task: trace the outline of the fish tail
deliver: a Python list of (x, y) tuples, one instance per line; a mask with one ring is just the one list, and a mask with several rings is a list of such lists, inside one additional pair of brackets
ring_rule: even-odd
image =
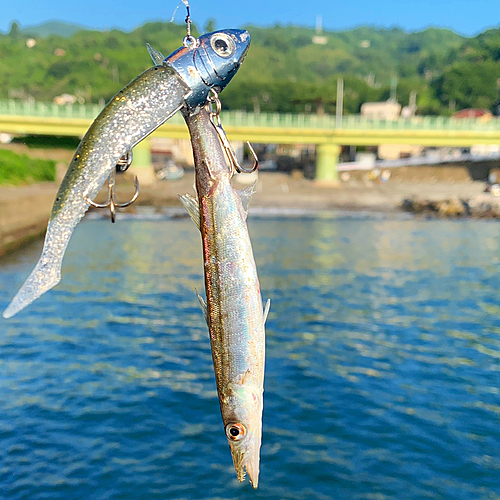
[(36, 299), (59, 283), (61, 279), (61, 274), (62, 260), (72, 232), (72, 228), (65, 227), (62, 231), (60, 220), (54, 219), (49, 224), (41, 257), (33, 270), (25, 282), (19, 290), (1, 316), (7, 319), (13, 316), (30, 304)]

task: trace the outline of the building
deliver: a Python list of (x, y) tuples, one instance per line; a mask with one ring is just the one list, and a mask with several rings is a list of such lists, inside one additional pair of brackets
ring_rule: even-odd
[(397, 120), (401, 113), (401, 105), (398, 103), (390, 100), (383, 102), (367, 102), (362, 104), (361, 109), (361, 116), (365, 117), (369, 119), (388, 120)]
[(482, 121), (487, 121), (493, 117), (492, 113), (490, 111), (483, 109), (467, 108), (469, 109), (464, 109), (452, 115), (452, 118), (459, 119), (478, 119)]

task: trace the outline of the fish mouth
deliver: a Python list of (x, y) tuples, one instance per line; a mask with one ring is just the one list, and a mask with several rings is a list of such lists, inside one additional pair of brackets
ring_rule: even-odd
[(260, 460), (259, 453), (258, 449), (253, 455), (246, 463), (246, 470), (251, 484), (254, 489), (257, 489), (259, 480), (259, 464)]
[(243, 482), (247, 473), (250, 481), (250, 482), (254, 489), (257, 489), (259, 480), (260, 446), (254, 446), (243, 449), (231, 445), (231, 451), (234, 465), (239, 482)]
[(250, 45), (248, 44), (245, 48), (241, 55), (239, 59), (239, 64), (241, 65), (243, 62), (249, 50)]
[[(238, 61), (238, 65), (241, 66), (248, 52), (250, 45), (249, 43), (248, 43), (241, 54)], [(246, 36), (249, 38), (250, 38), (249, 32), (245, 31)]]

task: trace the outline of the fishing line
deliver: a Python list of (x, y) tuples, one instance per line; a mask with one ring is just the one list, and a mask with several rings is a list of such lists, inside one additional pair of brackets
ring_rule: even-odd
[(174, 19), (177, 11), (181, 4), (184, 4), (186, 7), (188, 15), (188, 19), (189, 17), (189, 11), (190, 7), (188, 1), (189, 0), (181, 0), (175, 9), (171, 19), (170, 22), (174, 22)]

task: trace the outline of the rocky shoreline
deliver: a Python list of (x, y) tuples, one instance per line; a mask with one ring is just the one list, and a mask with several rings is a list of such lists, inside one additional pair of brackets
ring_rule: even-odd
[(401, 204), (401, 210), (417, 215), (446, 218), (459, 218), (496, 219), (500, 219), (500, 198), (485, 193), (471, 198), (467, 198), (453, 197), (448, 199), (438, 200), (431, 200), (414, 198), (404, 199)]

